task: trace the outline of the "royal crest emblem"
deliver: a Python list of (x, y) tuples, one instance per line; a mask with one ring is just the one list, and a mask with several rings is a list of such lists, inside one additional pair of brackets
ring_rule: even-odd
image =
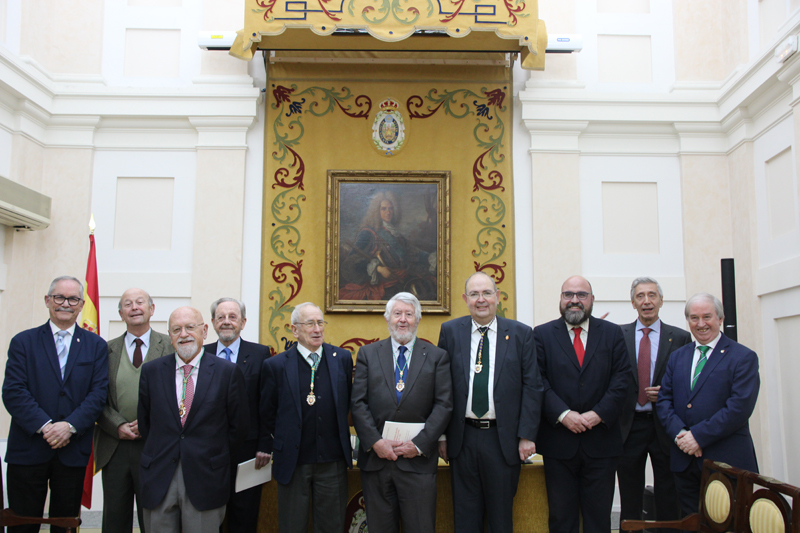
[(372, 137), (375, 147), (385, 155), (392, 156), (400, 150), (405, 142), (405, 124), (399, 109), (400, 104), (392, 98), (388, 98), (380, 103), (378, 112), (373, 123), (373, 133)]

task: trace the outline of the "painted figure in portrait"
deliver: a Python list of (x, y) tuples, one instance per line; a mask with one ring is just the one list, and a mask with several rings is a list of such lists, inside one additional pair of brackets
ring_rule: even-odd
[(401, 292), (410, 292), (420, 300), (435, 300), (437, 296), (437, 237), (437, 190), (434, 184), (387, 184), (369, 197), (366, 212), (359, 223), (352, 219), (359, 211), (363, 213), (364, 199), (364, 184), (345, 184), (342, 188), (342, 214), (339, 280), (339, 298), (345, 300), (384, 301)]

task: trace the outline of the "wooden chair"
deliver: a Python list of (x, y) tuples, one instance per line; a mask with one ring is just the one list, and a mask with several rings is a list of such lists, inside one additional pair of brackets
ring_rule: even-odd
[[(81, 524), (81, 520), (79, 517), (69, 518), (61, 518), (57, 517), (53, 518), (25, 517), (16, 514), (7, 507), (0, 512), (0, 530), (5, 531), (5, 526), (12, 526), (38, 524), (46, 524), (64, 528), (69, 532), (74, 533)], [(0, 498), (4, 492), (2, 464), (0, 462)]]
[[(670, 521), (656, 521), (626, 520), (621, 523), (621, 531), (635, 531), (656, 528), (670, 528), (707, 533), (720, 533), (729, 531), (744, 533), (741, 525), (743, 504), (746, 488), (745, 477), (749, 472), (707, 459), (703, 465), (699, 507), (699, 511), (680, 520)], [(768, 533), (764, 529), (746, 533)]]
[[(742, 514), (743, 533), (800, 533), (800, 488), (755, 473), (749, 472), (745, 475), (745, 483), (744, 506)], [(787, 501), (786, 498), (791, 499), (791, 507)]]

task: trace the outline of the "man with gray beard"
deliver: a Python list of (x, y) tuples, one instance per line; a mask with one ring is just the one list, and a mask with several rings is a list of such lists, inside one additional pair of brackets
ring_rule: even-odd
[(544, 458), (545, 477), (549, 506), (549, 528), (551, 533), (579, 533), (579, 509), (581, 509), (584, 533), (609, 533), (617, 463), (623, 449), (618, 420), (626, 398), (630, 368), (624, 336), (619, 326), (591, 316), (594, 298), (590, 282), (579, 276), (574, 276), (563, 282), (559, 306), (562, 317), (534, 328), (534, 338), (544, 390), (544, 399), (536, 449)]
[[(452, 408), (452, 391), (449, 354), (445, 351), (415, 336), (421, 315), (421, 308), (416, 296), (402, 291), (388, 301), (384, 315), (391, 337), (363, 347), (358, 352), (353, 386), (351, 414), (360, 442), (358, 458), (369, 530), (383, 533), (398, 533), (401, 520), (405, 531), (420, 533), (434, 533), (436, 513), (436, 477), (438, 461), (438, 439), (444, 432), (450, 419)], [(415, 436), (403, 442), (383, 438), (384, 424), (389, 421), (424, 424), (423, 429)]]

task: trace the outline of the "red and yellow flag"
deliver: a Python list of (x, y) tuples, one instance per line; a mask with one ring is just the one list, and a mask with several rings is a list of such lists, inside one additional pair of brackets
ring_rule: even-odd
[[(82, 321), (81, 326), (85, 329), (99, 335), (99, 300), (95, 242), (93, 232), (89, 235), (90, 245), (85, 280), (84, 305), (82, 313)], [(92, 497), (93, 477), (95, 473), (95, 463), (92, 449), (85, 475), (81, 504), (89, 510), (91, 507)]]

